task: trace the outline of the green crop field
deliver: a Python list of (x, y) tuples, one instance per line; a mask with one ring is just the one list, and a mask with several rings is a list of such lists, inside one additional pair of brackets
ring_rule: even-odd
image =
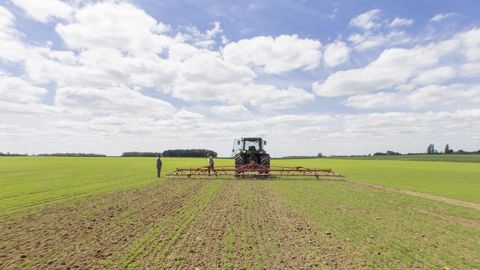
[[(86, 157), (76, 158), (54, 157), (0, 157), (0, 203), (0, 213), (20, 210), (26, 208), (35, 208), (40, 205), (66, 200), (104, 193), (114, 192), (144, 185), (157, 181), (155, 163), (155, 158), (124, 158), (114, 157), (110, 158)], [(196, 167), (204, 165), (205, 161), (201, 159), (172, 158), (165, 161), (163, 170), (167, 172), (179, 167)], [(218, 160), (219, 164), (223, 163), (228, 164), (228, 160)]]
[[(312, 179), (294, 180), (193, 180), (156, 178), (154, 158), (67, 158), (45, 157), (0, 157), (0, 269), (93, 268), (123, 269), (166, 268), (232, 269), (275, 268), (408, 269), (476, 269), (480, 263), (480, 164), (473, 162), (331, 159), (281, 159), (272, 161), (272, 165), (330, 168), (346, 176), (346, 181), (316, 180)], [(197, 167), (206, 165), (206, 159), (180, 158), (164, 158), (163, 174), (177, 167)], [(217, 159), (216, 166), (231, 165), (231, 159)], [(435, 196), (443, 200), (406, 194), (402, 191)], [(382, 189), (369, 184), (387, 187)]]
[(342, 159), (329, 159), (313, 159), (275, 160), (276, 164), (287, 166), (294, 166), (297, 164), (307, 167), (322, 167), (331, 168), (347, 176), (351, 179), (374, 184), (378, 184), (390, 187), (403, 189), (436, 195), (478, 203), (480, 203), (480, 163), (447, 162), (433, 161), (420, 161), (386, 160), (364, 160)]
[(460, 162), (473, 162), (480, 163), (480, 154), (429, 154), (431, 155), (425, 154), (417, 154), (413, 155), (396, 155), (374, 156), (362, 156), (340, 157), (337, 158), (345, 159), (368, 160), (400, 160), (421, 161), (427, 161)]

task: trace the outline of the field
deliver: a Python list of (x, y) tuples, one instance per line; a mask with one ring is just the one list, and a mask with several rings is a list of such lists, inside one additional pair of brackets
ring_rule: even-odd
[[(155, 160), (150, 158), (52, 158), (17, 157), (0, 159), (0, 269), (161, 269), (165, 268), (210, 269), (336, 269), (476, 269), (480, 264), (480, 164), (473, 162), (329, 159), (310, 159), (274, 160), (274, 165), (317, 167), (329, 167), (347, 176), (345, 181), (317, 180), (176, 180), (155, 177)], [(164, 159), (164, 172), (180, 167), (195, 167), (205, 165), (206, 159)], [(218, 159), (216, 165), (230, 165), (232, 160)]]
[(346, 159), (367, 160), (400, 160), (421, 161), (439, 161), (446, 162), (444, 161), (453, 162), (480, 162), (480, 154), (433, 154), (427, 155), (429, 154), (417, 154), (413, 155), (403, 155), (369, 156), (362, 156), (340, 157), (336, 158)]

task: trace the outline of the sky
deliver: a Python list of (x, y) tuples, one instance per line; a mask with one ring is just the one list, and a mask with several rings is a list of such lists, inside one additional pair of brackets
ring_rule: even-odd
[(270, 1), (150, 0), (115, 1), (59, 0), (0, 0), (0, 152), (31, 153), (86, 152), (118, 155), (127, 151), (161, 151), (169, 149), (202, 148), (214, 150), (222, 156), (230, 156), (234, 138), (258, 136), (266, 139), (269, 153), (275, 157), (291, 155), (333, 155), (366, 154), (391, 150), (403, 153), (424, 152), (432, 142), (440, 152), (447, 143), (452, 149), (480, 150), (480, 15), (480, 6), (476, 0), (445, 1), (437, 0), (395, 1), (298, 1), (280, 0)]

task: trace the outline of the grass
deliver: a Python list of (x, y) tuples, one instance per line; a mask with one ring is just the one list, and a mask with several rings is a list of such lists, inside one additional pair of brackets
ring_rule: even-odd
[(337, 158), (346, 159), (371, 160), (400, 160), (421, 161), (432, 161), (455, 162), (475, 162), (480, 163), (480, 154), (435, 154), (431, 155), (425, 154), (420, 154), (416, 155), (402, 155), (380, 156), (363, 156), (341, 157)]
[[(156, 175), (155, 158), (101, 158), (79, 157), (75, 158), (53, 157), (0, 157), (0, 214), (4, 213), (34, 208), (54, 202), (61, 202), (66, 200), (75, 199), (142, 186), (158, 181)], [(162, 174), (177, 167), (204, 166), (207, 160), (197, 159), (170, 158), (164, 161), (164, 166)]]
[[(38, 157), (1, 157), (0, 165), (0, 214), (38, 207), (46, 204), (85, 197), (143, 186), (157, 181), (154, 158), (86, 158)], [(272, 165), (289, 166), (299, 166), (323, 168), (328, 167), (345, 175), (349, 178), (365, 182), (452, 198), (476, 203), (480, 203), (480, 166), (474, 163), (427, 161), (422, 162), (398, 160), (370, 160), (332, 159), (281, 159), (272, 161)], [(206, 165), (206, 159), (190, 158), (165, 158), (162, 174), (172, 170), (176, 167), (197, 167)], [(229, 159), (217, 159), (216, 165), (229, 165), (233, 162)]]
[(422, 268), (437, 269), (453, 266), (454, 269), (470, 269), (479, 263), (480, 246), (478, 244), (480, 232), (480, 217), (477, 210), (454, 206), (400, 194), (371, 189), (367, 187), (348, 182), (324, 182), (320, 184), (315, 181), (278, 181), (273, 183), (274, 187), (291, 206), (304, 212), (306, 216), (312, 219), (318, 228), (329, 230), (334, 238), (345, 240), (352, 257), (357, 258), (371, 258), (363, 266), (369, 268), (380, 268), (399, 269), (414, 268), (418, 265)]
[(345, 175), (350, 179), (401, 189), (409, 190), (424, 193), (477, 203), (480, 203), (480, 165), (473, 163), (452, 162), (424, 161), (420, 162), (416, 161), (390, 160), (363, 160), (341, 159), (332, 159), (305, 159), (283, 160), (274, 160), (272, 164), (283, 166), (298, 166), (298, 164), (307, 167), (330, 168)]
[[(317, 245), (331, 245), (357, 268), (405, 269), (410, 268), (439, 269), (447, 267), (454, 269), (471, 269), (480, 264), (480, 216), (478, 210), (376, 189), (349, 181), (284, 180), (256, 181), (200, 180), (196, 181), (156, 179), (155, 158), (66, 158), (44, 157), (9, 157), (0, 159), (0, 214), (15, 213), (19, 216), (5, 216), (4, 222), (14, 222), (21, 219), (24, 212), (40, 211), (46, 204), (76, 202), (71, 206), (86, 205), (84, 211), (76, 214), (67, 208), (71, 221), (76, 224), (90, 218), (95, 217), (104, 231), (96, 231), (65, 246), (57, 244), (56, 249), (43, 250), (38, 260), (32, 259), (30, 266), (45, 264), (61, 250), (75, 251), (81, 245), (98, 247), (99, 236), (114, 241), (114, 237), (105, 233), (113, 230), (128, 236), (128, 225), (142, 226), (125, 244), (119, 245), (115, 257), (106, 265), (136, 268), (157, 265), (174, 268), (190, 257), (189, 250), (196, 246), (197, 252), (204, 252), (202, 245), (195, 240), (197, 235), (216, 244), (207, 255), (219, 260), (217, 267), (236, 268), (240, 263), (237, 258), (245, 258), (245, 264), (262, 268), (270, 258), (267, 254), (281, 254), (300, 245), (312, 257), (321, 262), (329, 258), (318, 252)], [(452, 198), (480, 204), (480, 167), (477, 163), (426, 161), (330, 159), (288, 159), (273, 160), (271, 165), (330, 168), (358, 181)], [(14, 248), (29, 245), (28, 233), (36, 234), (43, 224), (50, 224), (45, 229), (54, 233), (57, 215), (62, 215), (60, 206), (58, 212), (48, 212), (43, 223), (39, 221), (35, 230), (10, 235), (19, 242), (6, 241), (0, 251), (16, 252)], [(207, 159), (165, 158), (163, 174), (177, 167), (197, 167), (206, 165)], [(105, 204), (87, 203), (78, 199), (116, 192), (135, 188), (135, 192), (120, 196), (121, 192)], [(304, 242), (305, 230), (295, 230), (303, 222), (312, 226), (313, 235), (321, 235), (325, 241)], [(112, 206), (122, 207), (117, 216), (106, 216), (113, 220), (99, 218)], [(233, 161), (219, 158), (215, 165), (229, 165)], [(275, 241), (289, 241), (292, 246), (275, 245)], [(4, 226), (0, 221), (0, 228), (15, 230), (15, 226)], [(84, 233), (83, 227), (69, 229)], [(150, 215), (156, 218), (149, 223), (141, 221), (148, 221)], [(26, 223), (35, 223), (34, 219), (27, 218)], [(43, 233), (35, 241), (42, 242)], [(207, 238), (213, 233), (217, 238)], [(163, 209), (161, 213), (154, 209)]]

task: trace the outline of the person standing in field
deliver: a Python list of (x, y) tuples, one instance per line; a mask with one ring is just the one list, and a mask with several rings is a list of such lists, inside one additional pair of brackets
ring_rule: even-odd
[(161, 173), (162, 163), (160, 155), (157, 155), (156, 163), (157, 173), (157, 178), (160, 178)]
[(208, 169), (208, 174), (210, 177), (210, 172), (212, 169), (215, 174), (216, 175), (217, 175), (216, 171), (214, 167), (214, 160), (211, 154), (209, 154), (208, 159), (208, 164), (209, 162)]

